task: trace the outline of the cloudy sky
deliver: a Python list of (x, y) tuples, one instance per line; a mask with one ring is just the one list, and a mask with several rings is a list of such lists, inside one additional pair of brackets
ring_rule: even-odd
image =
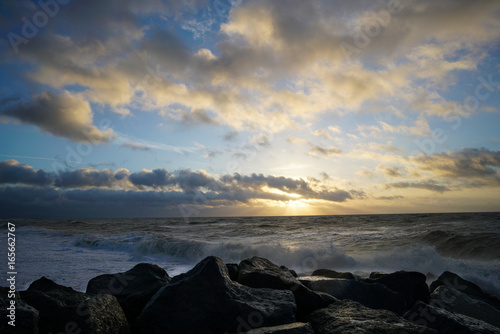
[(0, 215), (8, 217), (171, 216), (278, 215), (482, 211), (500, 211), (500, 2), (496, 0), (388, 0), (328, 1), (270, 0), (266, 1), (198, 0), (86, 0), (8, 0), (0, 2)]

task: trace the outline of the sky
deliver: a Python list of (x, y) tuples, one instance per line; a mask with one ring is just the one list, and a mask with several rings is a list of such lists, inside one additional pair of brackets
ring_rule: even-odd
[(230, 0), (86, 0), (0, 1), (0, 217), (162, 217), (300, 215), (367, 214), (478, 211), (500, 211), (500, 2), (496, 0), (394, 0), (322, 1), (276, 0), (260, 1)]

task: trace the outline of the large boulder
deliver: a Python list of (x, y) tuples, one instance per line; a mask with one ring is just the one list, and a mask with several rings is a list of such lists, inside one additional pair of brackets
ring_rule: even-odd
[(238, 282), (244, 285), (255, 288), (267, 288), (283, 290), (289, 290), (293, 292), (297, 306), (297, 316), (299, 319), (311, 312), (318, 309), (323, 308), (337, 300), (328, 295), (319, 293), (311, 290), (298, 281), (291, 271), (284, 267), (280, 267), (265, 258), (255, 257), (241, 261), (239, 265), (238, 276)]
[(312, 312), (305, 318), (312, 324), (315, 334), (346, 334), (350, 333), (363, 334), (381, 333), (388, 334), (400, 334), (404, 333), (409, 334), (417, 333), (422, 334), (438, 333), (436, 331), (414, 324), (387, 310), (376, 310), (365, 307), (359, 303), (349, 300), (343, 300), (330, 305), (326, 308)]
[(108, 294), (115, 296), (120, 304), (132, 328), (134, 328), (136, 320), (151, 297), (162, 287), (168, 284), (171, 279), (165, 270), (154, 264), (140, 263), (128, 271), (121, 273), (100, 275), (90, 280), (88, 283), (86, 292), (93, 295)]
[(367, 279), (362, 280), (367, 283), (379, 283), (384, 285), (394, 291), (401, 293), (405, 298), (408, 309), (412, 307), (418, 299), (427, 303), (428, 303), (430, 294), (428, 286), (426, 282), (426, 276), (423, 274), (418, 272), (398, 271), (390, 274), (374, 273)]
[(39, 332), (38, 328), (39, 316), (39, 312), (34, 308), (25, 303), (20, 297), (18, 292), (12, 294), (15, 296), (8, 296), (12, 293), (9, 288), (0, 287), (0, 318), (2, 319), (0, 323), (0, 333), (9, 334), (38, 334)]
[(374, 309), (383, 309), (391, 311), (401, 315), (407, 310), (405, 299), (403, 295), (388, 288), (384, 285), (376, 283), (366, 283), (361, 281), (341, 279), (324, 279), (322, 280), (309, 281), (308, 285), (312, 290), (324, 292), (334, 297), (342, 300), (347, 299), (359, 302), (365, 306)]
[(221, 259), (214, 257), (208, 257), (199, 263), (187, 273), (174, 277), (170, 283), (158, 291), (146, 306), (138, 319), (138, 327), (143, 334), (167, 333), (232, 333), (246, 331), (260, 327), (281, 325), (295, 322), (296, 307), (293, 295), (290, 291), (249, 288), (231, 280), (226, 266)]
[(500, 329), (480, 320), (460, 314), (455, 314), (435, 306), (428, 305), (418, 300), (411, 310), (404, 314), (404, 318), (416, 324), (435, 329), (441, 334), (468, 334), (472, 333), (479, 334), (496, 334), (500, 333)]
[(130, 333), (129, 325), (123, 311), (115, 297), (110, 295), (105, 295), (93, 296), (80, 292), (78, 292), (69, 287), (62, 286), (44, 277), (34, 282), (29, 286), (28, 290), (20, 292), (21, 297), (27, 303), (39, 311), (40, 318), (39, 323), (39, 330), (41, 334), (48, 333), (74, 332), (89, 333), (114, 333), (119, 334)]
[(290, 324), (278, 326), (260, 328), (248, 331), (247, 334), (314, 334), (312, 326), (308, 323), (294, 323)]
[(352, 273), (348, 272), (337, 272), (333, 270), (325, 269), (317, 269), (319, 270), (315, 270), (312, 274), (312, 276), (319, 276), (331, 278), (351, 279), (355, 279), (355, 277)]
[(431, 283), (430, 288), (431, 292), (435, 290), (438, 286), (445, 285), (451, 287), (461, 292), (466, 294), (472, 298), (482, 301), (491, 305), (500, 311), (500, 300), (497, 298), (483, 291), (480, 287), (473, 283), (462, 278), (458, 275), (448, 271), (446, 271), (438, 277), (438, 279)]
[(500, 328), (500, 311), (489, 304), (472, 298), (461, 292), (448, 286), (443, 285), (435, 289), (431, 295), (430, 302), (429, 304), (433, 306), (442, 308), (453, 313), (458, 313), (484, 321)]

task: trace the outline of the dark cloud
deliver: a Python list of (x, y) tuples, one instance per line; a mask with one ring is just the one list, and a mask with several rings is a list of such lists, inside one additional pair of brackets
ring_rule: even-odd
[(0, 114), (15, 118), (23, 123), (30, 124), (38, 126), (42, 130), (48, 132), (56, 136), (67, 138), (74, 141), (85, 142), (96, 144), (100, 144), (108, 142), (114, 135), (113, 131), (110, 129), (103, 131), (92, 125), (92, 120), (93, 114), (89, 104), (85, 101), (66, 92), (59, 95), (52, 92), (45, 92), (34, 97), (31, 101), (14, 104), (0, 110)]
[(130, 174), (129, 179), (132, 184), (139, 187), (139, 188), (144, 186), (153, 187), (153, 188), (169, 186), (175, 184), (173, 180), (173, 176), (168, 170), (162, 169), (155, 169), (151, 171), (143, 170), (142, 171)]
[(402, 177), (407, 175), (407, 173), (406, 168), (402, 167), (392, 167), (381, 165), (380, 165), (376, 168), (379, 170), (383, 172), (386, 176), (395, 178), (398, 177)]
[(0, 184), (17, 184), (36, 185), (43, 186), (52, 184), (54, 180), (54, 175), (43, 170), (36, 170), (30, 166), (22, 164), (15, 160), (9, 160), (5, 161), (0, 161)]
[(54, 185), (58, 187), (67, 188), (76, 188), (99, 187), (105, 187), (109, 188), (122, 185), (125, 185), (129, 175), (128, 170), (122, 169), (117, 170), (116, 172), (110, 169), (98, 170), (91, 168), (84, 169), (77, 169), (79, 170), (60, 172)]
[(393, 200), (403, 199), (405, 197), (398, 195), (394, 195), (396, 196), (380, 196), (375, 198), (379, 200), (384, 200), (388, 201)]
[(429, 155), (422, 155), (418, 156), (413, 159), (414, 164), (423, 171), (433, 174), (433, 175), (454, 181), (458, 181), (467, 186), (474, 187), (489, 186), (493, 185), (497, 186), (500, 185), (500, 151), (491, 151), (484, 148), (479, 149), (465, 148), (460, 151)]
[(224, 136), (224, 140), (228, 141), (232, 141), (233, 140), (238, 136), (238, 132), (236, 131), (232, 131), (230, 132), (225, 135)]
[[(67, 213), (73, 216), (78, 212), (85, 212), (85, 215), (95, 212), (97, 216), (106, 216), (125, 215), (128, 211), (132, 215), (152, 215), (173, 210), (179, 205), (193, 205), (205, 208), (231, 206), (248, 203), (254, 200), (288, 201), (298, 199), (297, 194), (301, 199), (340, 202), (355, 198), (366, 198), (364, 192), (359, 190), (344, 190), (331, 186), (325, 186), (322, 181), (312, 178), (307, 179), (257, 174), (246, 175), (236, 174), (215, 178), (204, 171), (193, 171), (189, 169), (178, 170), (173, 172), (165, 169), (144, 170), (132, 173), (125, 169), (114, 170), (110, 169), (98, 170), (86, 168), (69, 171), (61, 171), (56, 175), (50, 175), (42, 170), (35, 170), (14, 160), (0, 162), (0, 183), (7, 185), (0, 188), (0, 202), (9, 208), (2, 215), (23, 216), (21, 207), (34, 215), (43, 212), (49, 216)], [(9, 186), (8, 184), (23, 184), (31, 186)], [(48, 214), (48, 208), (55, 210), (56, 214)], [(71, 213), (68, 209), (72, 207), (75, 211)], [(147, 208), (153, 211), (144, 213)]]
[(324, 147), (316, 145), (310, 148), (310, 153), (316, 155), (320, 155), (326, 157), (330, 157), (334, 155), (342, 154), (342, 150), (336, 147)]
[(430, 180), (429, 181), (409, 182), (399, 182), (386, 184), (386, 188), (411, 188), (422, 189), (437, 192), (441, 192), (450, 191), (451, 189), (443, 185), (441, 185), (434, 181)]

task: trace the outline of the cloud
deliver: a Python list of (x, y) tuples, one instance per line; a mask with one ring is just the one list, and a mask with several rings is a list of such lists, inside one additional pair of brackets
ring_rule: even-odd
[(196, 171), (185, 169), (171, 171), (164, 169), (144, 170), (132, 173), (125, 169), (114, 170), (110, 169), (98, 170), (91, 168), (85, 168), (68, 171), (61, 171), (56, 175), (47, 176), (46, 172), (21, 164), (14, 160), (0, 162), (0, 180), (3, 185), (0, 189), (0, 199), (9, 209), (1, 214), (11, 216), (23, 216), (27, 212), (34, 215), (51, 216), (65, 215), (74, 216), (79, 214), (98, 216), (135, 215), (147, 209), (148, 213), (159, 212), (179, 215), (179, 205), (194, 205), (201, 208), (228, 207), (260, 201), (279, 201), (286, 202), (293, 200), (321, 201), (342, 203), (355, 198), (366, 198), (365, 191), (353, 189), (348, 190), (340, 189), (332, 183), (331, 179), (318, 180), (314, 178), (296, 178), (260, 174), (242, 175), (237, 173), (215, 177), (202, 170)]
[(253, 144), (255, 144), (262, 147), (270, 147), (271, 145), (270, 139), (268, 135), (266, 134), (257, 134), (259, 135), (254, 135), (250, 141)]
[(123, 147), (132, 149), (134, 151), (148, 151), (152, 150), (147, 146), (143, 144), (139, 143), (129, 142), (127, 142), (121, 145)]
[(116, 172), (110, 169), (98, 170), (91, 168), (85, 168), (72, 171), (66, 171), (59, 173), (54, 184), (56, 187), (69, 188), (105, 187), (108, 188), (127, 185), (127, 180), (129, 176), (129, 171), (126, 169), (118, 169)]
[(409, 182), (399, 182), (386, 184), (386, 188), (411, 188), (422, 189), (441, 193), (446, 191), (450, 191), (451, 189), (432, 180), (427, 180), (429, 181)]
[(329, 140), (333, 140), (333, 138), (329, 133), (327, 130), (323, 129), (319, 129), (312, 133), (316, 136), (321, 137), (322, 137)]
[(22, 164), (15, 160), (0, 161), (0, 184), (22, 184), (31, 185), (44, 186), (52, 184), (54, 179), (54, 175), (43, 170), (35, 170), (33, 167)]
[(292, 144), (296, 144), (309, 146), (309, 155), (314, 156), (329, 157), (340, 154), (343, 152), (340, 148), (332, 146), (326, 147), (320, 145), (316, 145), (309, 141), (300, 138), (294, 137), (288, 137), (287, 142)]
[(376, 169), (382, 172), (387, 176), (390, 177), (400, 177), (407, 176), (408, 172), (406, 168), (404, 167), (391, 167), (382, 165), (378, 165)]
[(147, 170), (142, 170), (142, 171), (130, 174), (129, 179), (132, 184), (140, 188), (144, 186), (152, 187), (154, 188), (167, 186), (175, 184), (173, 180), (173, 176), (170, 171), (163, 169), (156, 169), (151, 171)]
[(389, 201), (402, 199), (405, 197), (398, 195), (394, 195), (396, 196), (382, 196), (376, 197), (376, 199), (381, 200)]
[(329, 157), (343, 153), (342, 152), (342, 150), (336, 147), (324, 147), (316, 145), (310, 147), (310, 153), (314, 155), (318, 155), (326, 157)]
[(394, 153), (399, 152), (403, 152), (403, 149), (393, 145), (392, 142), (393, 141), (389, 141), (385, 144), (384, 144), (372, 142), (368, 144), (368, 149), (373, 150), (377, 150), (386, 151)]
[[(77, 87), (82, 100), (104, 106), (117, 113), (155, 111), (184, 124), (228, 125), (236, 129), (261, 129), (276, 132), (292, 127), (326, 112), (336, 115), (359, 111), (368, 103), (389, 102), (396, 95), (419, 112), (438, 115), (455, 101), (429, 99), (434, 105), (419, 100), (413, 89), (418, 84), (426, 94), (450, 86), (456, 71), (473, 71), (488, 51), (481, 47), (490, 45), (500, 38), (498, 14), (500, 6), (496, 0), (482, 0), (479, 5), (472, 5), (466, 1), (443, 0), (438, 3), (428, 0), (405, 3), (403, 12), (392, 15), (390, 24), (349, 62), (339, 46), (343, 43), (353, 44), (354, 31), (373, 19), (369, 14), (387, 8), (387, 3), (368, 1), (349, 3), (342, 1), (248, 1), (227, 3), (224, 10), (217, 10), (217, 4), (207, 1), (169, 1), (147, 0), (138, 5), (133, 1), (91, 1), (84, 4), (70, 2), (51, 21), (51, 29), (44, 29), (33, 39), (22, 45), (19, 57), (10, 57), (7, 61), (31, 65), (23, 74), (30, 80), (59, 92)], [(205, 36), (207, 24), (218, 27), (210, 37), (211, 45), (202, 44), (198, 49), (184, 42), (174, 29), (164, 30), (164, 20), (198, 33)], [(19, 30), (19, 17), (28, 16), (36, 7), (23, 4), (7, 4), (0, 25), (8, 30)], [(393, 129), (394, 133), (408, 130), (415, 135), (424, 134), (428, 128)], [(53, 129), (32, 122), (46, 131), (59, 133)], [(338, 128), (328, 129), (331, 133), (339, 133)]]
[(4, 115), (15, 118), (23, 123), (28, 124), (36, 125), (42, 130), (50, 133), (56, 136), (68, 138), (73, 141), (84, 142), (95, 144), (100, 144), (107, 143), (114, 135), (112, 129), (101, 130), (92, 124), (93, 113), (90, 107), (89, 103), (68, 92), (64, 92), (59, 95), (52, 92), (45, 92), (33, 97), (32, 101), (24, 102), (20, 102), (8, 106), (0, 111)]
[(463, 150), (430, 155), (423, 154), (413, 158), (412, 161), (419, 170), (430, 173), (436, 177), (443, 178), (450, 180), (459, 181), (464, 185), (473, 187), (490, 186), (496, 186), (500, 185), (500, 151), (491, 151), (484, 148), (479, 149), (467, 148), (461, 149)]

